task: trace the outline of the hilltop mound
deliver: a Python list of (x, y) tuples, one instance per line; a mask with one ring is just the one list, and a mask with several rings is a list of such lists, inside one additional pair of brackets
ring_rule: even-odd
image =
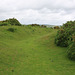
[(20, 22), (16, 19), (14, 18), (10, 18), (2, 21), (0, 21), (0, 26), (5, 26), (12, 25), (21, 26)]

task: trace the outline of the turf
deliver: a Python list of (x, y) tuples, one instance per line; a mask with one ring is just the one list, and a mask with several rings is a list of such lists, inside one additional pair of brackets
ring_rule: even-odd
[(11, 32), (7, 30), (7, 29), (12, 27), (12, 26), (3, 26), (4, 27), (0, 27), (0, 75), (75, 75), (75, 62), (68, 59), (67, 56), (67, 48), (59, 47), (58, 47), (54, 44), (54, 40), (57, 30), (48, 28), (35, 27), (27, 26), (13, 26), (13, 27), (14, 28), (16, 29), (15, 32)]

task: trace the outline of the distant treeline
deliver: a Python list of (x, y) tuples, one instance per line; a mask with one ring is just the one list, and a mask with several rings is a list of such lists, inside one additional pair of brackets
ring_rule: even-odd
[(45, 28), (47, 27), (44, 25), (35, 24), (31, 24), (31, 26), (39, 26)]
[[(43, 28), (46, 28), (47, 26), (48, 25), (44, 25), (34, 24), (29, 25), (32, 26), (39, 26)], [(50, 26), (52, 27), (48, 27), (54, 29), (59, 29), (61, 27), (57, 26), (52, 26), (54, 27)]]
[[(1, 21), (0, 22), (0, 26), (10, 26), (14, 25), (17, 26), (21, 26), (22, 25), (17, 19), (13, 18), (11, 18)], [(33, 26), (40, 26), (44, 28), (47, 27), (45, 25), (33, 24), (30, 25)], [(24, 25), (23, 24), (23, 26), (24, 26)]]
[[(12, 25), (17, 26), (24, 26), (24, 25), (20, 23), (17, 19), (14, 18), (10, 18), (2, 21), (0, 21), (0, 26), (14, 26)], [(33, 24), (31, 24), (26, 26), (36, 26), (44, 28), (48, 27), (45, 25)], [(59, 26), (52, 26), (54, 27), (50, 27), (50, 28), (59, 29)]]
[(63, 24), (63, 26), (59, 29), (55, 38), (55, 43), (57, 46), (68, 47), (68, 52), (67, 50), (68, 56), (69, 58), (73, 60), (75, 60), (75, 21), (68, 21), (67, 23)]

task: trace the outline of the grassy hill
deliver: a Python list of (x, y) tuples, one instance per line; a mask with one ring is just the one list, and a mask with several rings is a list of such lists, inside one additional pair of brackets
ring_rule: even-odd
[[(48, 28), (35, 27), (27, 26), (1, 26), (0, 29), (0, 75), (75, 75), (75, 62), (68, 59), (66, 55), (67, 48), (58, 47), (54, 44), (54, 40), (56, 35), (57, 30), (52, 29)], [(16, 30), (13, 32), (12, 32), (7, 29), (12, 28)]]

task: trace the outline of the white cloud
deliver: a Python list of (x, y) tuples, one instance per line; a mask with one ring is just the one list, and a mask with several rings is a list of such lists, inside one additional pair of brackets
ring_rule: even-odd
[(66, 1), (62, 0), (2, 0), (4, 1), (0, 0), (1, 4), (0, 5), (0, 20), (1, 20), (14, 17), (16, 18), (22, 23), (28, 24), (29, 23), (33, 23), (48, 24), (54, 24), (58, 25), (56, 24), (61, 24), (69, 20), (74, 20), (75, 18), (75, 0), (64, 0)]

